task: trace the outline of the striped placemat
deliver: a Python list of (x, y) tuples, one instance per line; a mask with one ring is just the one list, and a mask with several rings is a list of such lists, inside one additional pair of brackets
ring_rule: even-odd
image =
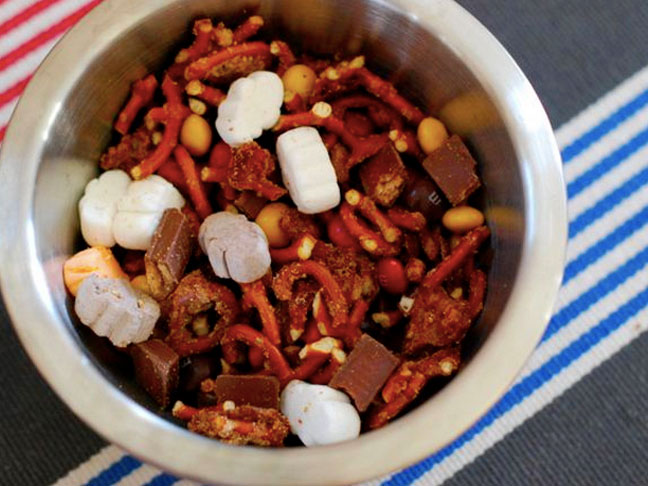
[[(564, 281), (550, 324), (541, 342), (514, 385), (490, 412), (454, 442), (418, 464), (390, 476), (371, 481), (367, 485), (430, 485), (442, 483), (470, 464), (589, 373), (640, 335), (648, 325), (648, 192), (645, 188), (648, 177), (648, 72), (648, 66), (629, 78), (558, 129), (556, 135), (562, 152), (569, 203), (569, 241)], [(38, 64), (62, 34), (101, 0), (22, 0), (0, 2), (0, 140), (17, 99)], [(88, 484), (92, 486), (193, 485), (197, 483), (179, 479), (140, 462), (114, 446), (107, 446), (56, 482), (56, 486)]]

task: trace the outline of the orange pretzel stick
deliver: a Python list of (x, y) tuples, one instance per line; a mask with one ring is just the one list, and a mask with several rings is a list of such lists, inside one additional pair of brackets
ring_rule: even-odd
[(188, 62), (193, 61), (203, 56), (209, 52), (210, 48), (210, 43), (213, 27), (211, 19), (206, 18), (195, 20), (193, 28), (194, 40), (190, 47), (182, 49), (175, 57), (175, 64), (185, 64)]
[(323, 337), (318, 328), (315, 319), (308, 321), (305, 326), (305, 330), (301, 338), (305, 343), (311, 343), (316, 341)]
[(307, 260), (311, 257), (312, 251), (318, 240), (309, 234), (304, 234), (287, 247), (279, 249), (270, 248), (270, 254), (273, 262), (282, 265), (295, 261), (302, 260)]
[(278, 410), (247, 405), (241, 405), (237, 406), (234, 402), (226, 401), (221, 404), (197, 409), (178, 401), (174, 406), (172, 412), (174, 416), (188, 422), (188, 429), (196, 433), (220, 440), (224, 442), (239, 445), (248, 444), (277, 447), (282, 446), (284, 441), (290, 430), (289, 422)]
[(219, 89), (206, 85), (197, 79), (189, 81), (185, 87), (185, 92), (190, 96), (196, 97), (211, 106), (216, 107), (220, 105), (226, 98), (226, 94)]
[(483, 309), (483, 304), (486, 288), (486, 275), (480, 270), (475, 270), (470, 274), (469, 285), (470, 291), (468, 301), (469, 314), (473, 320)]
[[(294, 379), (307, 380), (312, 383), (327, 383), (335, 372), (346, 360), (346, 354), (343, 350), (341, 341), (331, 337), (324, 337), (303, 347), (300, 351), (299, 356), (301, 363), (295, 370)], [(321, 367), (328, 361), (330, 364), (323, 368)], [(316, 381), (313, 381), (314, 376)]]
[(394, 417), (408, 404), (414, 400), (427, 382), (432, 378), (438, 376), (450, 376), (458, 369), (460, 362), (459, 348), (450, 348), (438, 351), (432, 355), (416, 361), (407, 361), (401, 364), (387, 381), (381, 392), (384, 403), (372, 409), (369, 416), (368, 425), (370, 429), (378, 428), (386, 424), (390, 419)]
[(206, 190), (200, 178), (194, 161), (184, 146), (180, 145), (174, 149), (174, 156), (184, 175), (189, 192), (189, 195), (193, 203), (195, 209), (201, 220), (213, 213), (213, 210), (207, 198)]
[[(207, 279), (199, 269), (184, 277), (169, 298), (169, 334), (166, 339), (169, 345), (181, 356), (186, 356), (207, 351), (216, 346), (220, 340), (225, 328), (233, 323), (238, 315), (240, 310), (237, 297), (226, 287)], [(214, 308), (220, 317), (210, 332), (203, 336), (195, 336), (188, 328), (192, 325), (193, 321), (210, 308)]]
[(405, 268), (405, 272), (407, 280), (411, 282), (418, 283), (422, 281), (425, 275), (426, 269), (425, 263), (421, 260), (417, 258), (411, 257), (407, 262)]
[(346, 192), (345, 197), (346, 201), (351, 205), (358, 208), (362, 215), (377, 226), (383, 237), (389, 243), (399, 243), (402, 237), (402, 233), (398, 227), (386, 216), (377, 207), (373, 200), (356, 190), (352, 189)]
[(276, 70), (277, 75), (281, 76), (285, 73), (287, 69), (294, 65), (296, 61), (296, 59), (292, 51), (287, 43), (277, 40), (273, 40), (270, 45), (270, 52), (278, 58), (278, 66)]
[(256, 34), (264, 24), (264, 20), (261, 16), (253, 15), (247, 19), (241, 24), (233, 31), (233, 40), (232, 38), (234, 44), (239, 44), (245, 41)]
[(333, 276), (329, 269), (320, 263), (312, 260), (305, 260), (307, 261), (294, 262), (281, 268), (273, 282), (273, 289), (276, 295), (279, 300), (290, 300), (293, 295), (292, 287), (294, 282), (305, 277), (311, 276), (322, 286), (327, 299), (327, 306), (333, 319), (332, 326), (335, 327), (348, 323), (348, 304), (341, 288)]
[(474, 253), (490, 234), (489, 228), (483, 225), (472, 230), (463, 237), (460, 242), (447, 257), (442, 260), (438, 265), (427, 273), (421, 284), (430, 290), (435, 288), (439, 285), (453, 272), (463, 264), (467, 257)]
[(252, 42), (248, 43), (244, 43), (229, 47), (219, 51), (216, 51), (204, 57), (198, 59), (189, 64), (185, 70), (185, 79), (189, 81), (195, 79), (203, 79), (209, 75), (212, 69), (226, 62), (239, 57), (243, 58), (266, 57), (270, 55), (270, 46), (263, 42)]
[(136, 166), (131, 169), (130, 174), (136, 180), (144, 178), (156, 172), (163, 163), (168, 159), (178, 142), (178, 138), (182, 123), (186, 117), (190, 114), (190, 110), (182, 104), (182, 95), (178, 85), (169, 77), (165, 76), (162, 85), (162, 90), (168, 102), (164, 107), (167, 115), (165, 120), (166, 124), (162, 139), (152, 154), (145, 158)]
[(374, 322), (384, 328), (387, 329), (391, 328), (398, 324), (403, 318), (403, 313), (399, 310), (395, 310), (393, 311), (385, 311), (381, 312), (373, 313), (371, 317)]
[(158, 85), (158, 83), (154, 75), (149, 75), (144, 78), (134, 82), (131, 89), (131, 95), (127, 103), (119, 115), (114, 125), (114, 129), (124, 136), (129, 130), (131, 125), (141, 108), (149, 104), (152, 100)]
[(327, 309), (322, 303), (321, 295), (318, 291), (313, 301), (313, 316), (319, 333), (324, 336), (330, 336), (342, 339), (347, 347), (354, 348), (355, 344), (362, 334), (360, 327), (364, 319), (369, 308), (369, 304), (362, 299), (357, 300), (354, 304), (350, 313), (348, 322), (345, 326), (334, 327), (332, 323), (332, 319)]
[(289, 337), (291, 342), (294, 342), (300, 338), (304, 332), (308, 314), (312, 306), (312, 302), (319, 287), (317, 283), (304, 280), (296, 283), (292, 298), (288, 303), (289, 329)]
[(423, 113), (415, 106), (400, 95), (392, 84), (376, 75), (364, 67), (365, 61), (364, 56), (359, 56), (349, 61), (344, 61), (335, 66), (325, 69), (316, 82), (312, 98), (314, 100), (320, 100), (331, 94), (337, 93), (345, 89), (345, 83), (357, 83), (364, 87), (367, 91), (383, 101), (394, 109), (412, 124), (418, 125), (424, 117)]
[(400, 251), (398, 246), (387, 242), (382, 236), (374, 231), (365, 224), (359, 220), (355, 213), (355, 208), (346, 201), (342, 201), (339, 213), (346, 228), (353, 237), (357, 238), (362, 248), (371, 254), (379, 256), (390, 256), (397, 255)]
[(189, 195), (189, 190), (183, 173), (177, 163), (173, 158), (170, 158), (158, 169), (157, 174), (165, 179), (174, 185), (182, 192)]
[(376, 154), (388, 141), (388, 134), (371, 135), (367, 137), (357, 137), (350, 133), (346, 128), (343, 121), (332, 115), (332, 106), (325, 102), (318, 102), (307, 112), (296, 113), (285, 115), (281, 115), (273, 128), (273, 131), (284, 131), (302, 126), (317, 126), (325, 128), (339, 137), (342, 141), (351, 151), (350, 155), (347, 162), (347, 166), (351, 167)]
[(417, 211), (409, 211), (398, 207), (394, 207), (387, 210), (387, 216), (395, 225), (403, 229), (414, 232), (420, 232), (426, 225), (426, 220), (424, 215)]
[(244, 308), (249, 308), (253, 307), (257, 309), (263, 328), (263, 332), (274, 346), (281, 346), (280, 327), (275, 312), (268, 299), (265, 287), (261, 279), (250, 283), (246, 283), (240, 284), (243, 291), (243, 304)]
[(425, 155), (419, 145), (415, 134), (410, 130), (394, 129), (389, 131), (389, 138), (393, 143), (396, 150), (401, 153), (406, 153), (420, 160), (424, 160)]
[(242, 342), (251, 347), (257, 347), (261, 349), (265, 358), (266, 364), (271, 373), (279, 378), (280, 381), (285, 384), (292, 379), (293, 372), (280, 350), (270, 342), (269, 338), (260, 332), (245, 324), (235, 324), (227, 329), (221, 343), (223, 358), (229, 363), (236, 363), (239, 359), (239, 352), (236, 346), (236, 342)]

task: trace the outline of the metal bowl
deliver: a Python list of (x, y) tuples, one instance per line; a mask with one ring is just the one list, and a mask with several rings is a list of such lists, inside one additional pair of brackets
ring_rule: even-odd
[[(71, 409), (98, 433), (144, 460), (179, 475), (209, 482), (256, 485), (348, 484), (402, 468), (440, 449), (475, 422), (503, 395), (545, 330), (562, 275), (566, 235), (565, 193), (559, 155), (548, 118), (530, 84), (506, 51), (478, 21), (451, 0), (228, 0), (158, 0), (154, 2), (106, 0), (73, 28), (49, 55), (25, 91), (7, 131), (0, 160), (0, 280), (6, 304), (21, 342), (46, 380)], [(235, 22), (244, 12), (259, 12), (267, 21), (266, 31), (317, 53), (365, 53), (371, 68), (393, 80), (402, 93), (443, 120), (466, 139), (479, 161), (484, 184), (483, 199), (492, 236), (493, 259), (484, 313), (467, 339), (467, 363), (457, 376), (429, 400), (392, 424), (348, 442), (326, 447), (269, 449), (228, 446), (191, 433), (156, 413), (155, 407), (104, 349), (77, 325), (62, 280), (62, 262), (78, 248), (77, 202), (87, 181), (97, 173), (97, 159), (110, 138), (112, 121), (127, 96), (130, 82), (169, 63), (195, 17), (204, 15)]]

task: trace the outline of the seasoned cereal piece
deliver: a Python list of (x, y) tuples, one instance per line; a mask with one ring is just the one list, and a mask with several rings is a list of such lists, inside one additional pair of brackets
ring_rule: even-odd
[(400, 156), (391, 143), (385, 145), (385, 147), (361, 166), (359, 173), (360, 177), (365, 193), (379, 204), (388, 207), (392, 206), (403, 190), (406, 180), (407, 175), (405, 167)]
[(227, 171), (227, 178), (230, 186), (241, 191), (246, 190), (254, 191), (257, 195), (273, 201), (285, 195), (287, 191), (283, 188), (270, 181), (268, 177), (275, 169), (275, 160), (268, 150), (262, 148), (255, 142), (251, 142), (238, 147), (233, 150), (233, 157)]
[(101, 156), (100, 163), (100, 167), (104, 170), (117, 169), (121, 169), (128, 172), (134, 167), (138, 165), (141, 161), (150, 155), (155, 148), (152, 141), (151, 134), (145, 127), (141, 127), (131, 134), (127, 134), (122, 137), (117, 145), (111, 147)]

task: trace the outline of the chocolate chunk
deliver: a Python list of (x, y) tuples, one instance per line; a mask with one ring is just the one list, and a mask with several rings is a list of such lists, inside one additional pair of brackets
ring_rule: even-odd
[(359, 340), (343, 364), (330, 381), (329, 386), (346, 392), (353, 400), (360, 413), (366, 411), (368, 407), (399, 363), (399, 359), (380, 343), (365, 333)]
[(476, 173), (476, 162), (459, 136), (453, 135), (440, 147), (431, 153), (423, 162), (423, 166), (443, 192), (450, 203), (455, 206), (461, 203), (481, 185), (480, 181)]
[(447, 209), (448, 204), (435, 183), (428, 175), (416, 170), (408, 170), (407, 182), (403, 191), (402, 198), (405, 205), (411, 210), (421, 212), (425, 217), (428, 223), (431, 223), (440, 220)]
[(231, 401), (238, 405), (250, 405), (262, 408), (279, 408), (279, 381), (275, 376), (252, 375), (220, 375), (214, 380), (207, 380), (201, 385), (201, 390), (206, 393), (210, 392), (215, 394), (219, 403), (226, 401)]
[(187, 217), (179, 209), (167, 209), (164, 214), (152, 238), (151, 245), (144, 258), (145, 262), (147, 280), (152, 296), (159, 300), (166, 298), (177, 286), (185, 270), (187, 264), (193, 252), (194, 240), (190, 223)]
[(406, 170), (400, 156), (391, 143), (387, 143), (385, 147), (361, 166), (359, 174), (365, 193), (375, 201), (381, 205), (389, 207), (394, 203), (400, 194), (406, 182)]
[(219, 370), (219, 363), (216, 357), (209, 354), (201, 354), (188, 356), (183, 358), (180, 363), (180, 390), (187, 392), (193, 392), (198, 390), (202, 381), (217, 374)]
[(153, 339), (140, 343), (132, 345), (130, 349), (134, 367), (136, 380), (161, 407), (165, 407), (170, 403), (171, 395), (178, 386), (179, 372), (179, 356), (167, 344), (157, 339)]

